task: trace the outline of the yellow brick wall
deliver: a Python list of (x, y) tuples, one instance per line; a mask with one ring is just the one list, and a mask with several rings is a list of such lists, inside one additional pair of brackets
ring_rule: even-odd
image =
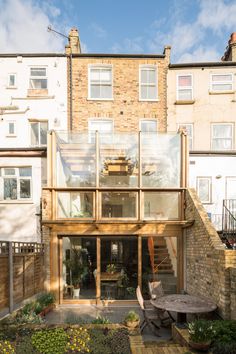
[[(143, 119), (147, 118), (157, 120), (158, 131), (166, 131), (166, 80), (168, 61), (168, 55), (164, 58), (113, 58), (77, 57), (73, 58), (72, 71), (73, 93), (72, 97), (73, 103), (72, 102), (73, 119), (72, 130), (78, 130), (80, 131), (88, 129), (88, 119), (113, 119), (115, 131), (131, 132), (139, 130), (139, 119)], [(88, 67), (90, 64), (103, 65), (111, 65), (113, 73), (113, 100), (88, 100)], [(158, 75), (158, 101), (153, 102), (143, 101), (139, 101), (139, 65), (157, 65)], [(68, 102), (68, 118), (70, 109), (70, 102)]]

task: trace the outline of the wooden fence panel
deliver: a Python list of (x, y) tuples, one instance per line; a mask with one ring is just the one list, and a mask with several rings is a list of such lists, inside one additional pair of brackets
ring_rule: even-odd
[(7, 307), (9, 306), (9, 275), (8, 256), (6, 255), (0, 257), (0, 271), (1, 269), (0, 276), (0, 310), (2, 310)]
[(34, 276), (35, 286), (34, 284), (35, 292), (37, 293), (41, 291), (43, 291), (44, 287), (44, 260), (43, 255), (39, 254), (36, 254), (35, 257), (35, 278)]
[(20, 303), (24, 298), (24, 257), (16, 255), (14, 255), (13, 258), (13, 289), (14, 297), (13, 295), (14, 303)]
[(34, 295), (35, 294), (34, 283), (34, 262), (35, 256), (34, 254), (32, 255), (24, 256), (25, 261), (24, 262), (24, 299), (26, 299)]

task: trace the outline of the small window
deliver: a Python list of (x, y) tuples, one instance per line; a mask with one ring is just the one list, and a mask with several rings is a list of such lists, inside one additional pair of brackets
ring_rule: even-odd
[(157, 132), (157, 121), (155, 120), (140, 120), (140, 128), (141, 132), (149, 133), (153, 132)]
[(212, 150), (232, 150), (233, 148), (233, 124), (212, 124), (212, 135), (211, 144)]
[(158, 81), (157, 76), (157, 67), (155, 66), (142, 66), (144, 65), (140, 66), (140, 89), (139, 96), (140, 100), (157, 100), (158, 98), (158, 92), (157, 85)]
[(8, 121), (7, 124), (7, 136), (16, 136), (16, 125), (15, 121)]
[(8, 76), (8, 88), (15, 88), (16, 86), (16, 74), (14, 73), (10, 73)]
[(94, 143), (95, 141), (95, 134), (97, 130), (99, 133), (99, 141), (103, 143), (111, 143), (112, 139), (113, 127), (113, 121), (111, 120), (90, 120), (89, 123), (88, 127), (89, 131), (89, 141), (90, 143)]
[(187, 74), (189, 75), (178, 75), (177, 78), (177, 100), (180, 101), (189, 101), (193, 100), (193, 85), (192, 83), (193, 79), (191, 74)]
[(211, 181), (211, 177), (197, 177), (197, 193), (202, 203), (211, 203), (211, 189), (212, 185)]
[(41, 121), (39, 122), (32, 122), (30, 123), (31, 133), (31, 145), (33, 146), (37, 146), (46, 145), (47, 143), (47, 136), (48, 126), (48, 122), (45, 122)]
[(135, 218), (137, 217), (136, 213), (137, 207), (137, 193), (133, 192), (103, 192), (101, 193), (102, 205), (102, 218)]
[(228, 91), (232, 91), (233, 89), (233, 75), (231, 74), (212, 74), (211, 77), (211, 91), (215, 92)]
[(182, 124), (178, 124), (178, 129), (182, 129), (181, 128), (186, 130), (188, 136), (189, 146), (189, 150), (193, 150), (193, 124), (189, 123), (180, 123)]
[(36, 67), (34, 68), (30, 68), (30, 89), (47, 89), (47, 75), (46, 68), (41, 68), (43, 67), (36, 68)]
[(3, 186), (3, 191), (2, 195), (4, 200), (26, 200), (31, 199), (32, 195), (31, 189), (32, 177), (32, 167), (18, 167), (16, 168), (2, 168), (2, 181), (1, 185)]
[(91, 66), (89, 69), (89, 98), (92, 99), (99, 99), (103, 100), (108, 99), (112, 99), (113, 94), (112, 91), (112, 67), (100, 66), (101, 67)]

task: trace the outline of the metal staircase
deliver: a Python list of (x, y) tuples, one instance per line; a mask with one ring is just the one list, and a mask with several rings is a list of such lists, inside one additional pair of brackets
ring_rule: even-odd
[(224, 199), (223, 202), (222, 223), (222, 235), (221, 237), (223, 242), (226, 244), (227, 248), (234, 249), (236, 249), (236, 199)]

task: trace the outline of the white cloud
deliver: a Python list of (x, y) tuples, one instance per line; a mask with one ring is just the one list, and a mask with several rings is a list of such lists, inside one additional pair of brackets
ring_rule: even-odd
[[(2, 3), (0, 2), (1, 7), (0, 18), (0, 52), (4, 53), (17, 52), (64, 52), (65, 40), (61, 37), (48, 32), (47, 31), (47, 27), (49, 23), (56, 24), (55, 19), (60, 13), (60, 10), (53, 6), (47, 7), (46, 2), (44, 2), (44, 6), (41, 8), (35, 0), (9, 0)], [(51, 18), (46, 14), (45, 5), (48, 9), (48, 13), (51, 14)]]
[(92, 30), (95, 36), (99, 38), (105, 38), (107, 35), (106, 29), (105, 31), (102, 27), (95, 23), (92, 23), (90, 26), (90, 30)]
[(197, 49), (192, 52), (186, 52), (179, 57), (178, 62), (186, 63), (195, 62), (197, 61), (200, 62), (219, 61), (220, 55), (220, 53), (216, 50), (212, 48), (206, 48), (202, 46), (199, 46)]

